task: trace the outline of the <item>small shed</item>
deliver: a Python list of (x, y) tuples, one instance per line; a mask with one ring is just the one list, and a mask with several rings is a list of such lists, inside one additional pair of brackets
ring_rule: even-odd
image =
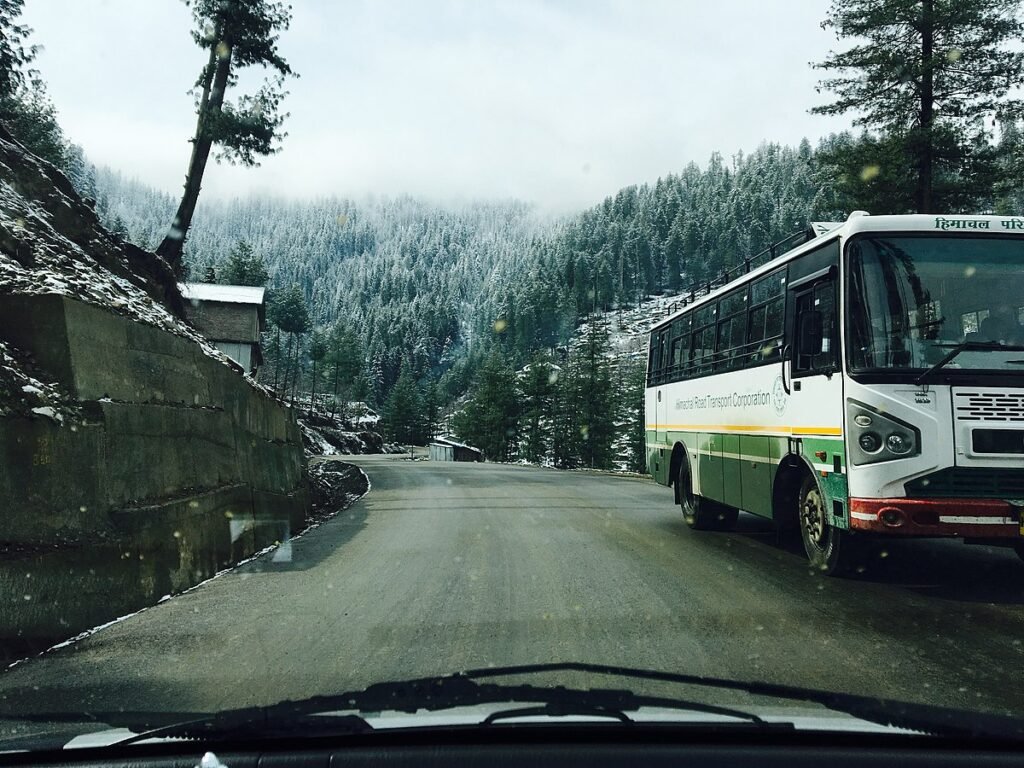
[(479, 449), (466, 445), (445, 437), (438, 437), (428, 445), (428, 454), (431, 461), (438, 461), (483, 462), (483, 454)]
[(266, 288), (208, 283), (180, 283), (179, 288), (184, 299), (187, 319), (220, 350), (237, 362), (247, 371), (254, 373), (263, 360), (259, 337), (266, 325)]

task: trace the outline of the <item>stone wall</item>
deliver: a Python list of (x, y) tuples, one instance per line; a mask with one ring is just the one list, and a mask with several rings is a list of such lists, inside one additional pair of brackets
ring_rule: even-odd
[(34, 650), (191, 586), (303, 526), (308, 505), (301, 437), (292, 413), (246, 382), (237, 372), (207, 355), (194, 342), (60, 295), (0, 297), (0, 338), (27, 353), (81, 404), (81, 418), (61, 424), (48, 418), (0, 417), (0, 658)]
[(205, 300), (185, 303), (185, 315), (190, 322), (210, 339), (217, 340), (228, 340), (238, 342), (258, 343), (260, 339), (259, 307), (255, 304), (232, 304)]

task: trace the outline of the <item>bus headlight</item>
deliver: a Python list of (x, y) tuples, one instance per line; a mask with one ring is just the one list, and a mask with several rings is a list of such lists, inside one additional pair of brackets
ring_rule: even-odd
[(920, 433), (917, 428), (891, 415), (853, 399), (847, 399), (847, 421), (850, 431), (850, 462), (855, 465), (868, 464), (906, 458), (920, 453)]
[(913, 441), (905, 434), (894, 432), (889, 435), (886, 439), (886, 446), (892, 453), (900, 455), (908, 453), (913, 448)]
[(858, 436), (858, 443), (861, 449), (867, 453), (875, 453), (880, 449), (882, 444), (881, 439), (875, 432), (864, 432)]

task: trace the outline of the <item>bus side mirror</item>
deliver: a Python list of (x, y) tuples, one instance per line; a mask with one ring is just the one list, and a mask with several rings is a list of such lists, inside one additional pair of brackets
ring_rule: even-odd
[(810, 310), (800, 314), (798, 328), (798, 335), (799, 355), (816, 355), (822, 353), (823, 341), (823, 325), (821, 312), (816, 310)]

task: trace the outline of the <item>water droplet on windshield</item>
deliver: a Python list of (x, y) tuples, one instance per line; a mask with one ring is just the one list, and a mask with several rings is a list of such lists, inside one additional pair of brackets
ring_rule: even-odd
[(862, 181), (867, 182), (872, 180), (879, 176), (881, 169), (879, 165), (875, 164), (868, 164), (863, 167), (860, 173), (860, 177)]

